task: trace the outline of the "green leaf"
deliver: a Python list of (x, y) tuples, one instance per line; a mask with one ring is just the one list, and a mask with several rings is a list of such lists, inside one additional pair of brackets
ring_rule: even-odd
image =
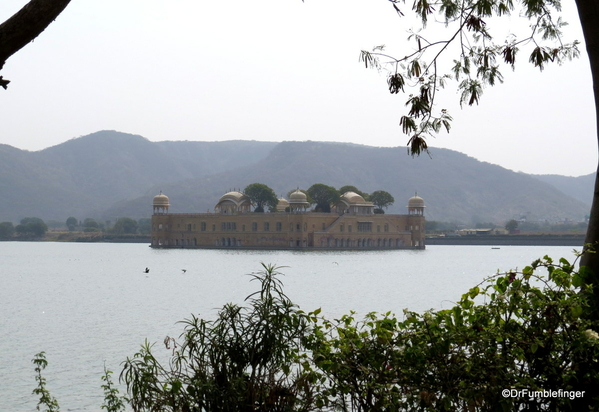
[(583, 310), (582, 306), (578, 305), (570, 307), (571, 315), (576, 319), (580, 318), (583, 312)]

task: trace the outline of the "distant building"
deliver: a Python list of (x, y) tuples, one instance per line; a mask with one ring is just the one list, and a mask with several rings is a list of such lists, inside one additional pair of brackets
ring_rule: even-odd
[(461, 236), (474, 236), (472, 235), (478, 236), (501, 235), (505, 235), (510, 234), (508, 230), (504, 228), (477, 228), (475, 229), (462, 229), (457, 231), (457, 234)]
[(226, 248), (273, 249), (424, 249), (425, 218), (424, 213), (424, 200), (416, 195), (408, 200), (408, 214), (374, 214), (374, 204), (353, 192), (346, 192), (331, 209), (331, 213), (317, 213), (309, 210), (310, 205), (305, 194), (298, 189), (289, 195), (289, 200), (280, 198), (275, 213), (253, 213), (250, 199), (243, 192), (233, 191), (223, 194), (212, 213), (169, 213), (170, 199), (161, 193), (153, 198), (152, 235), (151, 246), (158, 248)]

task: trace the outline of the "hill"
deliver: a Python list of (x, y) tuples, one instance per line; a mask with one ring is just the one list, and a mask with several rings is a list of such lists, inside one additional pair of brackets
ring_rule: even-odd
[[(266, 155), (277, 143), (248, 141), (206, 142), (166, 142), (154, 143), (140, 136), (112, 131), (101, 131), (36, 152), (29, 152), (0, 144), (0, 189), (2, 189), (4, 206), (0, 209), (0, 221), (18, 222), (22, 217), (33, 216), (64, 221), (69, 216), (75, 216), (82, 219), (86, 217), (100, 217), (104, 210), (116, 203), (141, 196), (151, 187), (190, 178), (221, 172), (230, 168), (232, 164), (241, 166), (254, 163)], [(147, 209), (139, 214), (149, 214)]]
[[(581, 196), (588, 179), (578, 178), (534, 176), (513, 172), (446, 149), (434, 149), (431, 157), (411, 158), (404, 148), (382, 148), (343, 143), (230, 141), (224, 142), (152, 142), (140, 136), (111, 131), (101, 131), (36, 152), (24, 151), (0, 144), (0, 189), (3, 194), (3, 205), (0, 211), (0, 220), (17, 222), (23, 217), (32, 216), (63, 221), (70, 215), (82, 219), (89, 217), (105, 220), (125, 216), (136, 218), (147, 217), (151, 214), (151, 198), (161, 190), (171, 198), (172, 212), (195, 212), (211, 210), (224, 192), (255, 182), (266, 183), (281, 196), (298, 187), (307, 188), (316, 182), (334, 186), (353, 185), (364, 191), (387, 190), (397, 201), (387, 212), (404, 213), (408, 198), (416, 192), (425, 199), (427, 219), (468, 223), (500, 222), (523, 215), (532, 220), (581, 220), (591, 207)], [(571, 179), (579, 179), (579, 189), (575, 194), (572, 190)]]
[[(201, 212), (212, 209), (222, 194), (231, 188), (242, 188), (252, 182), (262, 182), (272, 187), (280, 196), (297, 187), (307, 188), (314, 183), (323, 183), (338, 187), (351, 184), (366, 192), (382, 189), (391, 193), (397, 200), (388, 213), (404, 213), (408, 198), (416, 192), (425, 199), (427, 206), (426, 214), (429, 219), (470, 223), (483, 222), (502, 222), (511, 218), (525, 216), (531, 220), (561, 220), (565, 218), (580, 220), (588, 211), (588, 205), (565, 195), (554, 187), (530, 176), (510, 171), (497, 166), (481, 162), (452, 150), (434, 149), (433, 158), (425, 157), (413, 158), (406, 155), (405, 148), (379, 148), (349, 144), (310, 142), (283, 142), (276, 146), (266, 158), (253, 165), (198, 179), (191, 179), (163, 187), (163, 191), (171, 198), (172, 212)], [(133, 214), (145, 205), (151, 205), (151, 197), (158, 192), (156, 187), (145, 196), (119, 205), (109, 210), (110, 215)]]
[(533, 177), (550, 184), (565, 194), (590, 206), (592, 202), (594, 184), (595, 182), (595, 172), (587, 175), (577, 177), (573, 177), (557, 175), (530, 175)]

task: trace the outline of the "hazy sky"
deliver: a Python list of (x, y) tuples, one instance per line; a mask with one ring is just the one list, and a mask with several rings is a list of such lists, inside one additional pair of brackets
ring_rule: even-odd
[[(215, 141), (237, 139), (272, 141), (299, 140), (351, 142), (375, 146), (405, 146), (407, 139), (397, 124), (404, 111), (405, 96), (388, 94), (385, 74), (366, 69), (358, 60), (360, 50), (383, 44), (405, 53), (406, 24), (396, 16), (387, 0), (228, 0), (75, 0), (36, 40), (9, 59), (0, 74), (12, 81), (7, 91), (0, 90), (0, 142), (28, 150), (39, 150), (79, 136), (107, 129), (142, 135), (152, 141), (173, 140)], [(506, 83), (486, 90), (480, 106), (459, 110), (455, 89), (448, 89), (449, 109), (455, 120), (450, 134), (443, 133), (429, 142), (432, 147), (446, 147), (516, 171), (577, 176), (594, 172), (598, 160), (590, 70), (582, 44), (582, 59), (539, 71), (528, 66), (527, 56), (521, 55), (515, 72), (505, 69)], [(571, 0), (566, 5), (567, 38), (583, 39)], [(1, 0), (0, 20), (5, 20), (24, 5), (28, 0)]]

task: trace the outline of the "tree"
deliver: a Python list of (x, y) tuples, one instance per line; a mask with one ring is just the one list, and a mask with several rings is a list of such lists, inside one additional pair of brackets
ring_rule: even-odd
[(507, 230), (511, 233), (515, 231), (518, 227), (518, 221), (517, 221), (513, 219), (511, 220), (510, 220), (506, 223), (505, 228)]
[(48, 227), (41, 218), (33, 217), (28, 217), (24, 218), (20, 221), (20, 224), (15, 227), (15, 231), (20, 235), (29, 235), (37, 237), (43, 237), (48, 229)]
[(99, 229), (99, 225), (95, 219), (90, 218), (86, 218), (83, 223), (84, 231), (96, 231)]
[(377, 206), (377, 209), (375, 209), (375, 213), (384, 213), (383, 208), (386, 208), (394, 203), (394, 199), (392, 195), (385, 191), (381, 190), (377, 190), (371, 194), (369, 200)]
[[(413, 84), (417, 91), (409, 95), (406, 104), (409, 112), (399, 119), (403, 132), (410, 136), (408, 141), (409, 151), (413, 156), (428, 151), (426, 136), (439, 132), (443, 128), (449, 131), (452, 118), (445, 109), (438, 110), (435, 104), (436, 93), (450, 80), (456, 80), (461, 105), (478, 104), (484, 88), (502, 82), (501, 65), (504, 64), (513, 69), (518, 56), (527, 48), (528, 61), (541, 70), (549, 63), (559, 63), (578, 56), (578, 42), (567, 43), (562, 40), (562, 28), (566, 25), (557, 14), (561, 11), (560, 1), (551, 0), (527, 0), (519, 2), (508, 0), (445, 0), (441, 2), (430, 2), (426, 0), (416, 0), (412, 7), (423, 29), (430, 20), (443, 22), (449, 32), (446, 37), (438, 40), (425, 37), (425, 31), (413, 30), (409, 37), (415, 47), (403, 57), (395, 58), (384, 53), (384, 47), (380, 46), (370, 51), (362, 51), (361, 60), (368, 67), (390, 67), (387, 82), (388, 89), (393, 95), (402, 91)], [(591, 67), (596, 118), (599, 118), (599, 10), (595, 0), (575, 0)], [(585, 252), (580, 264), (588, 269), (587, 281), (599, 288), (599, 253), (593, 253), (599, 247), (599, 170), (598, 166), (589, 223), (585, 241)], [(488, 23), (494, 17), (506, 17), (513, 14), (522, 16), (530, 21), (530, 31), (519, 37), (511, 33), (508, 38), (495, 41)], [(453, 63), (447, 73), (440, 72), (443, 62), (441, 58), (455, 50), (456, 54), (450, 59)], [(400, 7), (405, 2), (398, 0), (389, 0), (395, 12), (401, 17), (405, 13)], [(599, 319), (599, 298), (593, 304), (595, 317)], [(599, 127), (596, 136), (599, 144)]]
[(0, 224), (0, 239), (7, 239), (12, 237), (15, 229), (12, 222), (3, 222), (1, 223)]
[(78, 220), (74, 217), (70, 217), (66, 220), (66, 224), (69, 230), (70, 231), (74, 231), (75, 229), (78, 225)]
[[(70, 2), (70, 0), (32, 0), (10, 18), (0, 25), (0, 69), (1, 71), (7, 59), (26, 45), (35, 39), (50, 23), (54, 21)], [(9, 81), (4, 79), (0, 75), (0, 86), (6, 89)]]
[[(551, 0), (527, 0), (521, 2), (521, 13), (532, 22), (531, 30), (519, 39), (514, 33), (496, 43), (486, 20), (496, 16), (506, 16), (517, 10), (516, 3), (509, 0), (449, 0), (432, 4), (427, 0), (416, 0), (413, 9), (424, 30), (431, 17), (443, 22), (450, 34), (440, 39), (425, 38), (424, 31), (412, 29), (409, 38), (415, 45), (414, 50), (402, 58), (395, 58), (383, 53), (384, 46), (375, 47), (372, 52), (362, 50), (361, 59), (367, 67), (377, 67), (390, 66), (387, 82), (390, 93), (395, 94), (412, 85), (418, 93), (410, 94), (406, 103), (408, 114), (401, 117), (400, 124), (404, 133), (410, 136), (408, 143), (410, 152), (415, 155), (428, 151), (426, 140), (427, 136), (437, 133), (443, 128), (449, 131), (452, 118), (444, 109), (438, 110), (435, 104), (438, 91), (451, 80), (455, 80), (460, 96), (460, 104), (478, 104), (484, 88), (502, 82), (501, 62), (514, 68), (517, 56), (522, 48), (530, 47), (529, 62), (542, 70), (547, 63), (563, 61), (578, 56), (578, 42), (563, 43), (561, 29), (567, 24), (552, 14), (562, 10), (559, 2)], [(456, 51), (451, 68), (447, 73), (441, 72), (445, 54)], [(403, 13), (399, 8), (400, 0), (389, 0), (398, 14), (403, 17)], [(587, 0), (577, 0), (581, 2), (591, 2)]]
[(255, 207), (254, 211), (259, 213), (264, 212), (264, 207), (268, 206), (271, 210), (275, 208), (278, 202), (278, 199), (275, 193), (271, 188), (264, 184), (258, 183), (254, 183), (249, 185), (244, 189), (244, 193), (248, 196)]
[(137, 231), (137, 222), (130, 218), (119, 218), (115, 224), (113, 230), (114, 233), (119, 234), (135, 234)]
[(331, 204), (336, 203), (340, 198), (340, 193), (334, 187), (319, 183), (318, 183), (311, 186), (307, 191), (310, 196), (312, 200), (316, 205), (316, 211), (319, 212), (330, 213), (331, 209)]
[(137, 222), (138, 226), (138, 232), (141, 234), (150, 234), (151, 232), (152, 227), (151, 220), (150, 218), (141, 218), (140, 220), (139, 218)]

